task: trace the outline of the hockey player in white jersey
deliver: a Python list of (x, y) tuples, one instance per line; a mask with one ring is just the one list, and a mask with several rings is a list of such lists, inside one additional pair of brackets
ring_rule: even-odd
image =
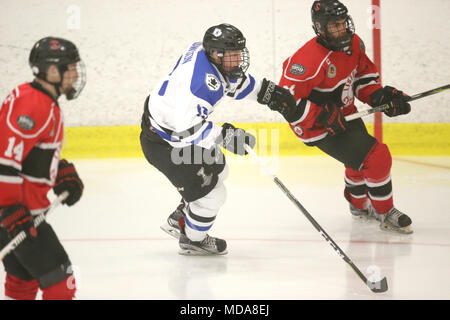
[(227, 246), (225, 240), (209, 236), (208, 232), (226, 198), (226, 189), (223, 183), (227, 176), (228, 168), (220, 146), (238, 155), (245, 155), (244, 143), (254, 148), (255, 142), (254, 136), (228, 123), (219, 126), (207, 119), (225, 96), (236, 100), (251, 99), (273, 108), (295, 104), (295, 100), (287, 89), (282, 88), (265, 79), (257, 80), (247, 72), (249, 65), (249, 53), (246, 47), (246, 39), (236, 27), (228, 24), (221, 24), (209, 28), (204, 35), (203, 42), (195, 42), (181, 55), (172, 71), (156, 85), (145, 101), (140, 139), (142, 149), (148, 162), (162, 172), (178, 190), (182, 197), (181, 203), (161, 228), (179, 240), (180, 254), (227, 254)]

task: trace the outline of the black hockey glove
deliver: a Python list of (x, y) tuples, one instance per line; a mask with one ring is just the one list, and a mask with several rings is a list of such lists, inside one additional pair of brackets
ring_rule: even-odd
[(53, 189), (56, 195), (60, 195), (65, 191), (69, 191), (69, 195), (62, 203), (66, 204), (70, 206), (76, 203), (81, 197), (84, 187), (83, 183), (79, 177), (75, 168), (73, 164), (62, 158), (59, 163), (57, 176), (55, 184)]
[(15, 238), (23, 230), (27, 235), (26, 239), (33, 240), (37, 237), (37, 231), (34, 225), (33, 217), (32, 217), (28, 207), (22, 204), (13, 204), (15, 205), (7, 206), (0, 210), (0, 215), (1, 225), (7, 232), (11, 239)]
[(216, 141), (217, 144), (234, 153), (240, 155), (246, 155), (247, 153), (244, 147), (244, 143), (248, 145), (252, 148), (254, 148), (256, 142), (256, 138), (252, 135), (239, 128), (235, 128), (232, 124), (225, 123), (221, 126), (223, 127), (221, 134)]
[(324, 127), (331, 135), (335, 135), (346, 131), (347, 127), (347, 123), (340, 109), (333, 104), (328, 104), (323, 106), (322, 110), (319, 114), (316, 119), (317, 122), (324, 126)]
[(401, 91), (389, 86), (384, 87), (373, 92), (370, 96), (370, 103), (372, 107), (388, 104), (389, 108), (383, 111), (388, 117), (394, 117), (400, 115), (409, 113), (411, 111), (411, 107), (409, 103), (408, 104), (409, 97)]
[(261, 88), (257, 96), (257, 102), (261, 104), (267, 105), (272, 110), (277, 111), (284, 115), (291, 113), (291, 109), (296, 109), (296, 103), (295, 99), (290, 92), (286, 89), (277, 85), (273, 82), (269, 81), (264, 78), (262, 82)]

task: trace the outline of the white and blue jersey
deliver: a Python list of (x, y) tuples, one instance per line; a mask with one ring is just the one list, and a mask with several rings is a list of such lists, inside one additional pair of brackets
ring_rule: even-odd
[(261, 81), (256, 81), (248, 72), (241, 80), (225, 79), (218, 70), (208, 59), (200, 41), (192, 44), (178, 60), (172, 72), (165, 78), (156, 84), (149, 97), (148, 110), (150, 114), (150, 123), (157, 133), (173, 147), (184, 147), (194, 144), (204, 148), (212, 148), (223, 127), (206, 120), (221, 100), (226, 96), (239, 100), (245, 98), (249, 98), (256, 101), (261, 85)]

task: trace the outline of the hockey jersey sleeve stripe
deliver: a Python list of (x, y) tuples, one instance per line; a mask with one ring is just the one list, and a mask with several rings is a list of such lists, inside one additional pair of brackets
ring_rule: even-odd
[(153, 128), (157, 133), (160, 137), (167, 141), (174, 142), (181, 142), (193, 144), (197, 144), (201, 141), (208, 137), (209, 133), (210, 133), (214, 123), (204, 121), (182, 132), (174, 132), (168, 129), (163, 128), (158, 125), (154, 122), (153, 118), (150, 117), (151, 123)]
[(10, 166), (11, 167), (20, 171), (22, 170), (22, 165), (12, 160), (3, 158), (0, 157), (0, 165)]
[(312, 79), (316, 77), (322, 67), (322, 66), (331, 54), (334, 51), (330, 51), (327, 55), (322, 61), (316, 71), (314, 75), (305, 79), (301, 79), (293, 78), (287, 76), (288, 67), (290, 66), (290, 60), (292, 59), (292, 55), (289, 59), (288, 63), (286, 64), (286, 68), (284, 71), (284, 77), (292, 81), (303, 82), (305, 82)]
[(248, 86), (241, 92), (237, 95), (235, 99), (238, 100), (240, 100), (244, 98), (250, 93), (254, 90), (255, 86), (255, 80), (250, 74), (249, 77), (250, 82)]
[(48, 117), (46, 121), (42, 127), (39, 130), (33, 134), (25, 134), (22, 132), (18, 130), (12, 125), (11, 120), (10, 118), (13, 110), (14, 104), (14, 99), (11, 99), (6, 121), (7, 121), (8, 126), (13, 132), (21, 137), (26, 139), (35, 138), (41, 134), (46, 128), (50, 122), (53, 116), (53, 113), (54, 103), (52, 104), (52, 108)]
[[(213, 123), (209, 121), (206, 127), (197, 138), (189, 142), (192, 144), (197, 144), (202, 140), (203, 140), (208, 137), (208, 136), (210, 133), (213, 126)], [(190, 140), (186, 138), (186, 139), (181, 140), (183, 141)]]
[(0, 175), (11, 176), (19, 176), (19, 170), (8, 165), (0, 164)]
[(14, 176), (5, 176), (0, 174), (0, 182), (11, 184), (21, 184), (23, 183), (23, 179), (22, 177)]

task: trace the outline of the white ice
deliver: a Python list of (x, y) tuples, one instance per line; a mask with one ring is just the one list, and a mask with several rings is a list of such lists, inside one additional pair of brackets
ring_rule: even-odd
[[(221, 210), (210, 234), (227, 240), (229, 252), (226, 256), (198, 257), (178, 255), (178, 243), (159, 228), (178, 203), (180, 197), (165, 177), (141, 159), (77, 160), (76, 164), (85, 184), (85, 192), (81, 201), (73, 207), (58, 207), (48, 218), (70, 256), (78, 283), (77, 299), (350, 299), (450, 299), (450, 164), (450, 157), (394, 157), (392, 173), (395, 205), (413, 219), (414, 233), (410, 235), (401, 235), (380, 231), (378, 223), (352, 219), (343, 196), (343, 168), (336, 160), (321, 156), (272, 158), (271, 164), (277, 171), (277, 175), (316, 220), (369, 279), (376, 280), (377, 276), (387, 276), (389, 290), (385, 293), (372, 293), (273, 182), (263, 174), (256, 163), (229, 158), (230, 175), (226, 182), (228, 193), (227, 201)], [(0, 285), (2, 298), (5, 273), (0, 270)]]

